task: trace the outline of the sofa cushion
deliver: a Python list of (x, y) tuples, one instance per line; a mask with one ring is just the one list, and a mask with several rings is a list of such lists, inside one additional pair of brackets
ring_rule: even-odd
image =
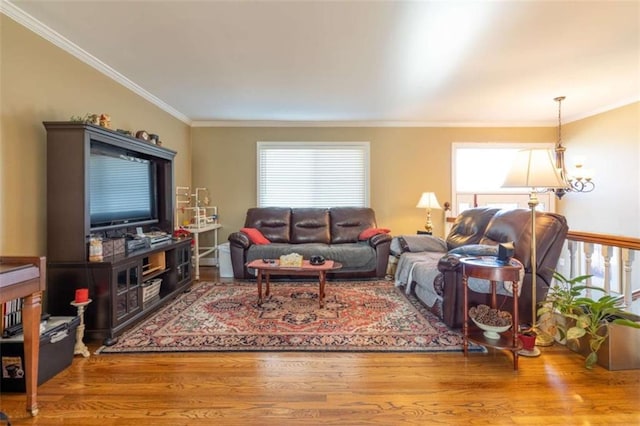
[(330, 235), (329, 210), (320, 208), (294, 208), (291, 214), (291, 231), (290, 242), (295, 244), (308, 243), (321, 243), (328, 244), (330, 241)]
[(254, 228), (241, 228), (241, 232), (245, 233), (253, 244), (270, 244), (270, 242), (258, 229)]
[[(525, 270), (529, 270), (531, 266), (531, 211), (527, 209), (515, 209), (511, 210), (504, 210), (497, 212), (487, 226), (483, 237), (479, 243), (484, 244), (494, 244), (514, 241), (515, 251), (513, 257), (519, 260), (524, 266)], [(567, 231), (566, 219), (560, 215), (548, 212), (536, 212), (536, 255), (538, 275), (549, 281), (552, 274), (553, 268), (541, 268), (548, 256), (555, 259), (558, 257), (558, 250), (556, 241), (558, 236), (565, 236)]]
[(376, 258), (375, 249), (365, 242), (352, 243), (332, 244), (331, 245), (314, 243), (292, 245), (275, 243), (267, 245), (252, 245), (247, 252), (247, 262), (257, 259), (276, 259), (283, 255), (289, 254), (294, 252), (302, 255), (304, 259), (308, 259), (313, 255), (321, 255), (328, 259), (340, 262), (343, 266), (340, 272), (358, 270), (368, 270), (375, 269), (376, 265)]
[(331, 244), (346, 243), (356, 243), (361, 232), (366, 229), (376, 227), (375, 216), (373, 209), (369, 208), (355, 207), (336, 207), (330, 209), (331, 231)]
[(488, 224), (493, 217), (500, 209), (496, 208), (476, 208), (466, 210), (457, 217), (446, 239), (447, 243), (448, 249), (452, 249), (463, 245), (480, 243)]
[(269, 208), (252, 208), (248, 209), (245, 221), (245, 227), (250, 228), (257, 228), (267, 239), (273, 243), (277, 242), (282, 243), (286, 243), (290, 241), (291, 208), (271, 207)]

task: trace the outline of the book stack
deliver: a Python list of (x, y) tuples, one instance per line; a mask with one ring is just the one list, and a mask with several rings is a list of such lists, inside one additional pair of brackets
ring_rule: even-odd
[(22, 311), (23, 299), (19, 298), (3, 303), (0, 307), (1, 312), (0, 319), (0, 330), (4, 336), (5, 330), (14, 328), (22, 324)]

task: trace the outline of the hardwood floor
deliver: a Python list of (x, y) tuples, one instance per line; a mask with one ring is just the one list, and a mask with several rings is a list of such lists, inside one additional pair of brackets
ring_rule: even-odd
[[(25, 394), (1, 394), (0, 410), (10, 416), (13, 425), (262, 425), (370, 425), (425, 424), (594, 425), (623, 425), (640, 424), (640, 370), (614, 372), (598, 367), (591, 371), (584, 368), (584, 358), (560, 346), (542, 348), (542, 357), (520, 359), (520, 370), (514, 373), (510, 354), (499, 351), (470, 355), (465, 359), (462, 354), (347, 353), (217, 353), (94, 355), (87, 359), (77, 356), (70, 367), (39, 387), (40, 414), (33, 419), (25, 412)], [(215, 268), (202, 268), (202, 279), (215, 279)], [(99, 347), (99, 342), (90, 342), (92, 353)]]

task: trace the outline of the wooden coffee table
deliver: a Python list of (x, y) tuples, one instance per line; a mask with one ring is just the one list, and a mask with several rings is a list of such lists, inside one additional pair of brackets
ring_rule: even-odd
[(262, 293), (262, 280), (264, 275), (266, 286), (265, 296), (269, 296), (270, 292), (270, 275), (277, 275), (308, 276), (318, 276), (319, 284), (319, 306), (324, 308), (325, 286), (327, 272), (339, 269), (343, 266), (341, 263), (330, 260), (326, 260), (324, 264), (320, 265), (311, 265), (308, 260), (304, 260), (301, 267), (280, 267), (278, 258), (267, 262), (258, 258), (246, 264), (247, 268), (257, 269), (258, 304), (261, 305), (263, 300)]

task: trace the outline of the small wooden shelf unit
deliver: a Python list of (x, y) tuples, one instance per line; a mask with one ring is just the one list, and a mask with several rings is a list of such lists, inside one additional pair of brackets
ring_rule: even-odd
[[(518, 300), (520, 273), (523, 268), (522, 264), (514, 258), (507, 264), (500, 262), (494, 257), (487, 256), (483, 257), (464, 258), (460, 260), (463, 266), (463, 275), (462, 284), (464, 288), (464, 299), (463, 303), (464, 315), (463, 329), (464, 341), (464, 356), (468, 356), (468, 342), (472, 341), (481, 345), (498, 349), (512, 351), (514, 370), (518, 370), (518, 351), (522, 349), (522, 344), (518, 337)], [(468, 310), (468, 277), (490, 280), (491, 286), (492, 308), (497, 308), (496, 286), (498, 281), (509, 281), (513, 283), (513, 309), (511, 330), (501, 333), (499, 339), (488, 339), (481, 330), (470, 322)]]

